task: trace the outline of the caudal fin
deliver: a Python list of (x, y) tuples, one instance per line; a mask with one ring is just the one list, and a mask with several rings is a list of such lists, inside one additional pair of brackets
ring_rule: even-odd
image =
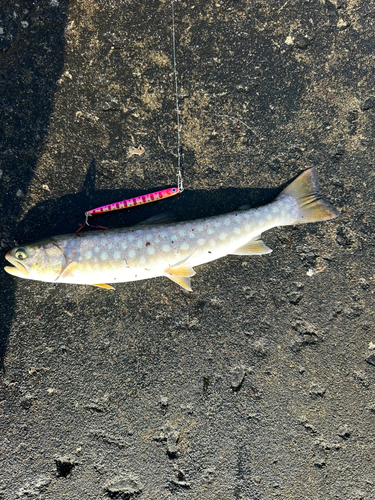
[(331, 203), (319, 197), (319, 186), (317, 174), (315, 168), (310, 168), (303, 172), (282, 191), (281, 195), (293, 196), (298, 201), (299, 213), (298, 219), (293, 223), (302, 223), (323, 221), (335, 218), (340, 214)]

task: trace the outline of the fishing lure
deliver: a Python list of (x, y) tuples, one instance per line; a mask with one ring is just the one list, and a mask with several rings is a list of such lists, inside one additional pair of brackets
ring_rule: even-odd
[(87, 211), (85, 215), (94, 215), (110, 211), (118, 210), (145, 204), (165, 198), (173, 196), (179, 193), (180, 191), (178, 187), (174, 187), (163, 190), (122, 201), (106, 205)]
[[(81, 231), (86, 225), (89, 226), (88, 219), (91, 216), (104, 213), (123, 209), (137, 206), (149, 203), (160, 200), (166, 198), (174, 196), (183, 191), (182, 184), (182, 179), (179, 186), (180, 187), (173, 187), (136, 197), (106, 205), (87, 211), (85, 214), (86, 219), (84, 224), (77, 231), (77, 232)], [(95, 226), (102, 229), (108, 229), (101, 226)]]

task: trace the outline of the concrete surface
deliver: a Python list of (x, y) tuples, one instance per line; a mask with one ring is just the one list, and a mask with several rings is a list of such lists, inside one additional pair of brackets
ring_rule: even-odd
[[(339, 218), (327, 223), (275, 229), (262, 236), (274, 253), (261, 257), (229, 257), (197, 269), (190, 295), (166, 279), (118, 285), (114, 293), (91, 287), (28, 282), (0, 272), (1, 356), (0, 431), (0, 498), (81, 499), (119, 498), (221, 500), (318, 499), (373, 500), (375, 496), (374, 436), (375, 418), (374, 247), (374, 123), (375, 112), (374, 59), (375, 6), (365, 0), (233, 0), (201, 1), (176, 1), (176, 37), (186, 192), (174, 199), (101, 218), (99, 224), (117, 227), (172, 209), (183, 219), (227, 212), (247, 202), (255, 206), (271, 199), (283, 185), (308, 166), (317, 166), (323, 194), (342, 212)], [(0, 162), (1, 268), (6, 251), (16, 244), (44, 236), (76, 231), (87, 209), (176, 183), (176, 127), (171, 36), (171, 5), (169, 1), (81, 0), (8, 0), (0, 3)], [(129, 156), (129, 147), (144, 146), (145, 154)]]

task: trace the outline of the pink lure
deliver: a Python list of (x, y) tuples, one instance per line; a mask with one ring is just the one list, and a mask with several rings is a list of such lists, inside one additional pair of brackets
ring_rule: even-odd
[(122, 201), (103, 206), (87, 211), (85, 215), (94, 215), (108, 212), (128, 208), (133, 207), (144, 204), (159, 200), (176, 195), (181, 191), (178, 187), (174, 187), (148, 194)]
[(90, 216), (123, 209), (133, 207), (140, 205), (145, 204), (163, 199), (169, 197), (173, 196), (183, 191), (183, 187), (174, 187), (144, 195), (126, 200), (121, 201), (106, 205), (90, 210), (85, 213), (86, 218), (85, 223), (75, 232), (80, 232), (86, 225), (92, 227), (96, 227), (100, 229), (109, 229), (102, 226), (91, 226), (88, 222), (89, 215)]

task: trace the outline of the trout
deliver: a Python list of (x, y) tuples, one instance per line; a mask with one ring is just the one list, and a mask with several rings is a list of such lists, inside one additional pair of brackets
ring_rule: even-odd
[(339, 213), (331, 203), (319, 197), (319, 186), (316, 172), (313, 167), (304, 171), (292, 182), (269, 204), (256, 208), (244, 209), (221, 215), (183, 222), (140, 225), (119, 229), (61, 235), (39, 240), (13, 249), (6, 254), (6, 259), (14, 266), (6, 266), (5, 270), (10, 274), (17, 277), (47, 282), (92, 285), (109, 289), (114, 288), (108, 284), (134, 281), (164, 276), (175, 282), (186, 290), (191, 291), (190, 278), (195, 274), (194, 267), (219, 259), (229, 254), (240, 255), (264, 255), (272, 251), (261, 239), (261, 233), (274, 227), (324, 221), (337, 217)]

